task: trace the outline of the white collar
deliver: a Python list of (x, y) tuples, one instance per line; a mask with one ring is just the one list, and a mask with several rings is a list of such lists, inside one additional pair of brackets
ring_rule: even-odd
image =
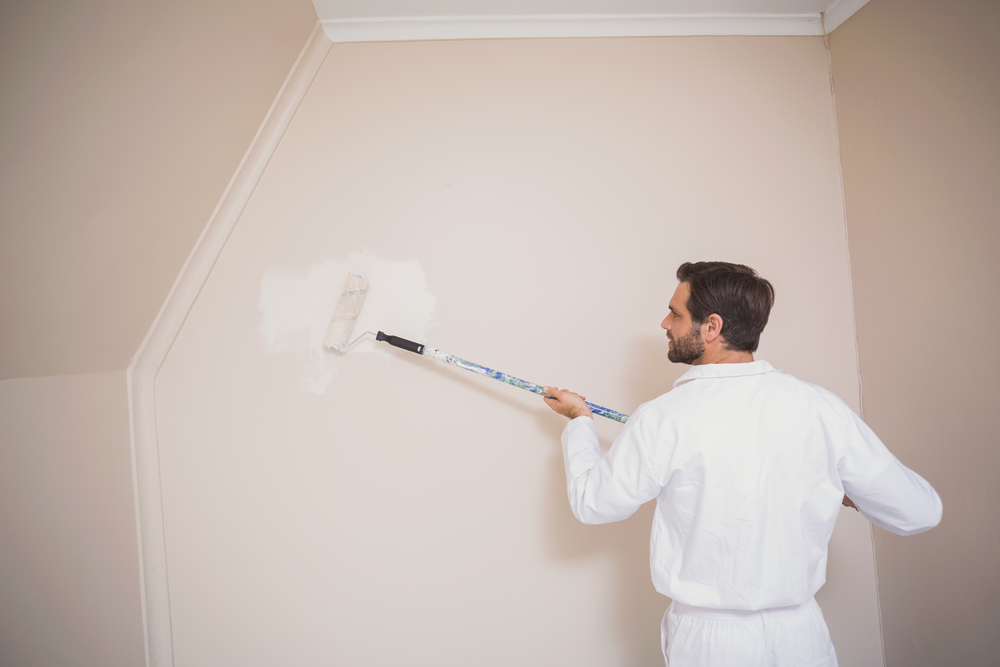
[(693, 366), (674, 382), (674, 387), (687, 382), (699, 379), (710, 379), (759, 375), (776, 371), (765, 359), (751, 362), (743, 363), (716, 363)]

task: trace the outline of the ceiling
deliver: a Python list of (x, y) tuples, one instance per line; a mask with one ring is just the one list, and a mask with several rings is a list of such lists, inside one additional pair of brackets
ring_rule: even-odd
[(735, 35), (820, 35), (831, 32), (866, 4), (869, 0), (312, 0), (330, 40), (338, 42), (503, 38)]

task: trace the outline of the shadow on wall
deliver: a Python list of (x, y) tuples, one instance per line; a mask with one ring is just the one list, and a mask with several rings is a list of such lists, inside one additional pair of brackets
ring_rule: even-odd
[[(546, 515), (551, 525), (547, 534), (553, 552), (560, 558), (570, 560), (599, 557), (609, 560), (614, 564), (615, 578), (615, 606), (607, 615), (616, 621), (615, 633), (625, 653), (625, 664), (636, 665), (658, 664), (663, 659), (659, 646), (660, 622), (670, 600), (654, 591), (649, 568), (649, 537), (655, 503), (648, 503), (627, 520), (606, 525), (590, 526), (579, 523), (572, 514), (567, 501), (565, 473), (561, 454), (557, 451), (552, 455), (549, 482), (549, 506)], [(553, 437), (558, 439), (561, 428), (552, 428)]]
[[(400, 353), (396, 358), (405, 363), (419, 365), (423, 371), (436, 373), (467, 390), (488, 396), (490, 400), (521, 410), (530, 409), (538, 423), (538, 430), (548, 436), (552, 446), (546, 492), (547, 506), (543, 511), (546, 521), (544, 542), (554, 558), (562, 560), (598, 559), (611, 562), (616, 573), (615, 592), (616, 606), (605, 615), (616, 620), (615, 633), (626, 656), (625, 664), (634, 665), (658, 664), (662, 659), (659, 634), (660, 622), (670, 600), (654, 591), (649, 570), (649, 539), (655, 503), (648, 503), (627, 520), (610, 524), (593, 526), (581, 524), (573, 515), (568, 504), (565, 474), (560, 439), (565, 419), (552, 413), (538, 396), (537, 407), (525, 408), (522, 393), (514, 389), (408, 353)], [(666, 358), (666, 345), (656, 337), (645, 335), (629, 346), (629, 362), (625, 369), (629, 391), (628, 410), (669, 390), (674, 379), (686, 370), (687, 366), (671, 364)], [(611, 430), (599, 421), (604, 449), (611, 445), (605, 433), (617, 434), (621, 429), (610, 421)]]

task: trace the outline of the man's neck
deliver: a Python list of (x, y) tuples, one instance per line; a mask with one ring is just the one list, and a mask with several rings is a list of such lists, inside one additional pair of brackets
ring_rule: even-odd
[(754, 361), (753, 354), (749, 352), (721, 348), (717, 349), (708, 349), (697, 359), (691, 364), (694, 365), (737, 363), (749, 363)]

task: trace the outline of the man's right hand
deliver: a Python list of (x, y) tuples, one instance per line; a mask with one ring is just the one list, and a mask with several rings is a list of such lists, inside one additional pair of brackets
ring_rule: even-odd
[(582, 416), (592, 417), (592, 412), (585, 402), (585, 397), (567, 390), (561, 390), (556, 387), (545, 386), (543, 388), (549, 396), (544, 398), (547, 405), (554, 411), (571, 419)]

